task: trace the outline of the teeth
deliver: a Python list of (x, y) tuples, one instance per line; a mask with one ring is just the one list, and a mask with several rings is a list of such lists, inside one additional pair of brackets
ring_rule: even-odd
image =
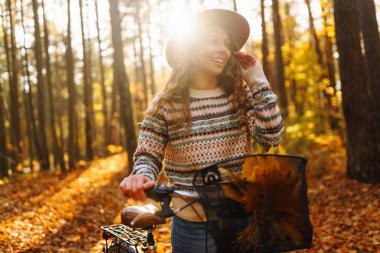
[(223, 59), (216, 57), (214, 58), (213, 59), (213, 60), (219, 63), (223, 63), (225, 61)]

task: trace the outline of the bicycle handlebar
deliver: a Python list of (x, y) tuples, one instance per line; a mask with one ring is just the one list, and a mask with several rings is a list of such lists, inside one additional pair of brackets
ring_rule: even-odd
[(174, 188), (169, 186), (162, 185), (158, 185), (146, 191), (145, 192), (148, 198), (152, 199), (159, 202), (164, 198), (171, 196), (174, 192)]

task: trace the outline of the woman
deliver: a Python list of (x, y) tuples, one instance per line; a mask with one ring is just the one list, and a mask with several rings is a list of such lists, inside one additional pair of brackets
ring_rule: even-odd
[[(181, 190), (191, 196), (196, 194), (192, 182), (195, 172), (210, 165), (229, 159), (251, 154), (253, 144), (259, 144), (267, 148), (279, 144), (284, 127), (284, 123), (277, 105), (277, 97), (272, 91), (261, 66), (254, 55), (239, 52), (249, 37), (249, 25), (245, 18), (235, 12), (221, 9), (214, 9), (201, 12), (194, 16), (194, 28), (187, 37), (172, 37), (168, 43), (166, 53), (167, 61), (173, 69), (172, 74), (163, 92), (156, 96), (148, 108), (140, 132), (138, 146), (134, 156), (134, 166), (132, 174), (121, 182), (120, 187), (124, 194), (137, 200), (146, 200), (144, 191), (153, 187), (160, 171), (164, 169), (170, 182), (177, 190)], [(206, 233), (205, 229), (206, 215), (201, 205), (197, 203), (190, 208), (186, 208), (173, 217), (172, 226), (172, 247), (174, 253), (193, 252), (204, 252)], [(233, 161), (222, 166), (238, 174), (241, 170), (241, 162)], [(208, 252), (216, 252), (215, 240), (209, 237), (207, 241)], [(173, 198), (173, 207), (180, 207), (186, 204), (183, 199)]]

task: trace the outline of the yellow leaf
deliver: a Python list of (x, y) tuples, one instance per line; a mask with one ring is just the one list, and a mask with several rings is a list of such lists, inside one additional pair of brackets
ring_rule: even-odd
[[(254, 157), (248, 157), (244, 159), (244, 162), (242, 166), (242, 178), (248, 181), (252, 182), (256, 181), (256, 177), (255, 170), (253, 169), (255, 166), (257, 167), (261, 166), (256, 164), (256, 158)], [(259, 170), (259, 168), (256, 169)]]
[(224, 168), (220, 167), (218, 168), (221, 173), (229, 178), (229, 181), (233, 183), (237, 182), (241, 180), (241, 177), (238, 175), (237, 175), (229, 170), (228, 170)]
[(278, 145), (278, 146), (279, 153), (277, 154), (286, 154), (286, 150), (280, 145)]
[(225, 184), (223, 184), (222, 187), (224, 191), (224, 193), (226, 197), (234, 200), (244, 204), (244, 202), (242, 198), (244, 197), (244, 194), (234, 189), (229, 185)]

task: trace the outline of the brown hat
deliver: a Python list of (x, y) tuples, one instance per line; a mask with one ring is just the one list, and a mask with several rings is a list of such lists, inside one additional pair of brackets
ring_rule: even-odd
[[(236, 12), (230, 10), (224, 9), (210, 9), (203, 11), (196, 14), (191, 19), (193, 23), (193, 29), (196, 30), (207, 24), (221, 25), (223, 27), (228, 31), (231, 37), (232, 42), (235, 42), (237, 46), (237, 50), (241, 49), (249, 37), (250, 29), (248, 21), (241, 15)], [(180, 49), (182, 40), (178, 35), (172, 35), (169, 40), (167, 44), (166, 51), (166, 57), (168, 64), (172, 67), (174, 66), (176, 59), (175, 55), (178, 55), (178, 50)]]

